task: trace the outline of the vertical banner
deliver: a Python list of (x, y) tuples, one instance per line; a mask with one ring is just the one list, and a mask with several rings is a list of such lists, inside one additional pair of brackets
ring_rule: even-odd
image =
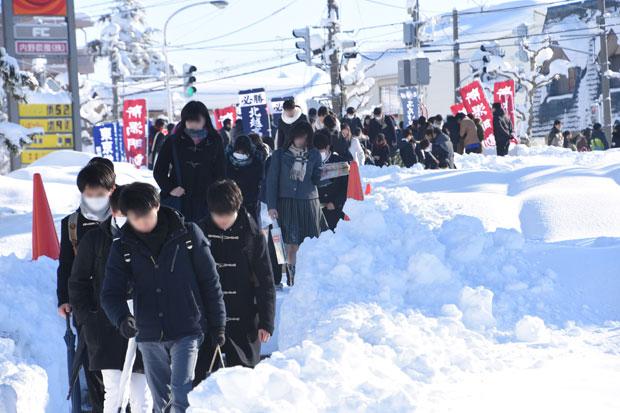
[(115, 162), (121, 162), (125, 160), (124, 153), (124, 145), (122, 136), (119, 132), (119, 126), (113, 123), (104, 123), (106, 124), (98, 125), (93, 127), (93, 136), (95, 151), (97, 155), (108, 159)]
[(480, 82), (476, 80), (460, 88), (460, 93), (464, 107), (468, 113), (472, 113), (474, 117), (479, 118), (484, 131), (485, 143), (488, 145), (495, 145), (491, 137), (493, 136), (492, 115), (491, 109)]
[(221, 129), (223, 126), (223, 121), (226, 119), (231, 119), (232, 125), (234, 126), (236, 119), (237, 115), (236, 114), (236, 107), (231, 105), (227, 107), (214, 109), (213, 113), (214, 113), (215, 126), (217, 130)]
[(465, 113), (466, 115), (466, 111), (464, 105), (461, 103), (456, 103), (458, 104), (451, 105), (450, 108), (452, 115), (456, 116), (459, 112)]
[(508, 80), (494, 83), (494, 102), (500, 102), (506, 114), (511, 120), (514, 128), (515, 122), (514, 97), (515, 93), (515, 87), (514, 80), (510, 79)]
[(244, 133), (256, 133), (262, 136), (270, 136), (270, 122), (267, 107), (267, 100), (264, 88), (256, 88), (258, 89), (245, 90), (239, 92), (239, 106), (241, 110), (241, 115), (243, 123)]
[(146, 142), (147, 126), (147, 111), (145, 99), (132, 99), (123, 101), (123, 138), (127, 161), (138, 168), (147, 164)]
[(270, 111), (272, 118), (272, 128), (278, 129), (277, 128), (282, 115), (283, 109), (283, 104), (286, 100), (293, 99), (292, 95), (287, 97), (280, 97), (272, 98), (270, 104)]
[(403, 123), (406, 128), (411, 125), (415, 119), (419, 118), (419, 98), (416, 86), (406, 86), (399, 88), (399, 93), (403, 110)]

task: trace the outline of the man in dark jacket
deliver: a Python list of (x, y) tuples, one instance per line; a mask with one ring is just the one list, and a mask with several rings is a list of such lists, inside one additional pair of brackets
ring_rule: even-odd
[(229, 118), (225, 118), (222, 123), (223, 125), (219, 132), (221, 137), (222, 137), (223, 145), (224, 149), (225, 149), (230, 145), (234, 144), (234, 143), (232, 139), (232, 120)]
[(392, 117), (387, 115), (384, 116), (381, 107), (376, 107), (373, 111), (373, 116), (370, 122), (368, 135), (370, 143), (373, 147), (379, 133), (383, 134), (389, 147), (392, 148), (396, 145), (396, 130), (394, 121)]
[(181, 118), (174, 136), (166, 139), (154, 168), (153, 176), (161, 190), (161, 198), (164, 205), (178, 209), (187, 221), (197, 221), (207, 214), (206, 195), (209, 184), (225, 177), (225, 157), (222, 139), (212, 125), (206, 106), (198, 101), (191, 101), (182, 109)]
[[(334, 230), (339, 222), (345, 215), (343, 211), (344, 205), (347, 197), (348, 175), (344, 175), (336, 177), (322, 180), (318, 183), (319, 198), (321, 203), (323, 213), (327, 221), (329, 229)], [(330, 142), (330, 138), (326, 133), (319, 131), (314, 136), (314, 144), (316, 149), (321, 153), (322, 165), (337, 163), (344, 163), (348, 161), (338, 153), (331, 151)]]
[(600, 150), (605, 150), (609, 149), (609, 144), (604, 132), (600, 123), (595, 123), (593, 126), (591, 138), (590, 143), (591, 148), (593, 151)]
[(442, 168), (455, 169), (454, 158), (454, 152), (452, 143), (449, 137), (442, 133), (440, 129), (434, 126), (432, 129), (428, 129), (426, 135), (428, 139), (432, 142), (432, 146), (431, 153), (438, 163), (437, 167)]
[(342, 118), (341, 122), (341, 126), (348, 125), (351, 132), (357, 128), (363, 129), (363, 125), (361, 120), (356, 114), (355, 108), (351, 107), (346, 108), (346, 115)]
[[(113, 242), (106, 267), (106, 273), (101, 294), (101, 305), (112, 324), (116, 326), (125, 338), (135, 337), (142, 355), (148, 383), (154, 402), (155, 412), (159, 413), (168, 410), (183, 412), (189, 407), (187, 395), (191, 389), (199, 348), (204, 338), (204, 330), (208, 332), (215, 345), (223, 346), (225, 342), (225, 328), (226, 316), (223, 298), (215, 263), (209, 249), (209, 243), (196, 224), (186, 224), (179, 213), (167, 207), (160, 207), (159, 196), (156, 189), (147, 183), (136, 182), (126, 186), (121, 193), (120, 205), (123, 214), (127, 216), (129, 222), (120, 230), (120, 238)], [(126, 302), (128, 289), (131, 285), (135, 318), (131, 314)]]
[(560, 120), (556, 119), (554, 122), (553, 126), (547, 137), (546, 144), (550, 146), (554, 144), (554, 141), (557, 142), (561, 141), (562, 135), (562, 124)]
[(492, 107), (493, 113), (493, 131), (496, 143), (496, 148), (497, 156), (504, 156), (508, 154), (509, 145), (513, 135), (513, 126), (510, 118), (506, 115), (504, 110), (499, 102), (495, 102)]
[(400, 156), (404, 166), (409, 168), (418, 162), (417, 156), (415, 150), (415, 142), (413, 139), (413, 134), (412, 129), (408, 128), (403, 131), (403, 137), (400, 142), (399, 149)]
[(294, 99), (289, 99), (283, 102), (283, 111), (278, 125), (275, 148), (281, 147), (286, 141), (289, 133), (295, 125), (308, 122), (307, 117), (302, 112), (301, 108), (295, 104)]
[[(109, 321), (100, 305), (99, 298), (105, 273), (105, 267), (113, 237), (117, 237), (126, 219), (120, 211), (119, 201), (122, 187), (118, 185), (110, 197), (111, 215), (95, 229), (85, 234), (80, 242), (69, 282), (69, 296), (74, 315), (81, 328), (88, 356), (88, 367), (91, 372), (96, 371), (101, 373), (105, 390), (104, 411), (116, 411), (119, 397), (120, 374), (123, 368), (128, 342)], [(152, 400), (146, 396), (146, 379), (143, 373), (142, 359), (138, 352), (131, 379), (132, 390), (130, 400), (133, 411), (152, 411)]]
[[(242, 206), (243, 197), (239, 187), (231, 179), (213, 183), (208, 193), (210, 214), (198, 224), (211, 243), (211, 248), (220, 276), (226, 309), (226, 342), (222, 349), (226, 357), (226, 367), (238, 366), (253, 367), (260, 361), (260, 353), (261, 343), (266, 343), (274, 332), (275, 306), (275, 289), (273, 275), (265, 238), (257, 226), (255, 221)], [(214, 349), (212, 345), (207, 343), (202, 346), (196, 371), (195, 385), (205, 378)]]
[(617, 119), (615, 123), (614, 122), (612, 137), (612, 142), (611, 147), (614, 148), (620, 148), (620, 123)]
[[(57, 286), (58, 312), (60, 316), (65, 317), (72, 312), (68, 287), (72, 269), (79, 244), (87, 233), (97, 227), (110, 216), (109, 198), (115, 187), (115, 175), (112, 162), (103, 158), (93, 158), (79, 173), (77, 179), (77, 186), (81, 193), (80, 207), (71, 214), (63, 218), (61, 222), (61, 237), (59, 263), (57, 273)], [(84, 360), (84, 367), (88, 389), (89, 400), (95, 413), (103, 412), (104, 388), (101, 373), (95, 369), (89, 369), (88, 360)], [(76, 320), (78, 329), (81, 329), (80, 320)]]
[(167, 133), (166, 124), (166, 120), (159, 118), (155, 122), (153, 128), (153, 135), (150, 137), (149, 142), (148, 167), (152, 170), (157, 159), (157, 157), (160, 151)]

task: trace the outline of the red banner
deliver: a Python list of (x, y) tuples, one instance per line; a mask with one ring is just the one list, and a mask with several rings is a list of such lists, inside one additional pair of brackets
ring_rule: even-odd
[(66, 4), (66, 0), (13, 0), (13, 15), (26, 15), (49, 16), (66, 16), (66, 12), (67, 8)]
[(133, 99), (131, 100), (125, 100), (123, 104), (123, 136), (127, 161), (138, 168), (147, 164), (146, 147), (147, 123), (147, 111), (145, 99)]
[(219, 131), (223, 126), (223, 121), (226, 119), (231, 119), (232, 125), (234, 126), (236, 119), (236, 110), (235, 106), (229, 106), (229, 107), (214, 109), (214, 114), (215, 126)]
[(480, 82), (476, 80), (459, 89), (463, 104), (467, 112), (473, 114), (474, 118), (479, 118), (484, 131), (485, 143), (488, 145), (494, 145), (492, 138), (493, 134), (493, 119), (491, 109)]
[(504, 110), (507, 115), (511, 120), (513, 125), (515, 125), (515, 116), (514, 103), (515, 87), (514, 80), (510, 79), (508, 80), (494, 83), (494, 102), (500, 102)]
[(460, 112), (466, 113), (466, 111), (464, 106), (462, 103), (458, 103), (451, 106), (450, 107), (451, 113), (455, 116)]

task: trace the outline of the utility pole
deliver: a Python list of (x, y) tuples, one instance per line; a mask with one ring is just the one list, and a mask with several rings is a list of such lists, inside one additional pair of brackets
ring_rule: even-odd
[(603, 130), (608, 140), (610, 140), (612, 135), (611, 114), (610, 79), (607, 75), (609, 68), (609, 63), (607, 41), (607, 34), (605, 18), (606, 9), (605, 0), (598, 0), (600, 15), (598, 18), (598, 23), (601, 31), (600, 34), (600, 47), (601, 51), (600, 56), (601, 60), (600, 64), (601, 68), (601, 83), (602, 95), (603, 117)]
[(118, 119), (119, 111), (119, 95), (118, 91), (119, 75), (119, 69), (118, 64), (116, 60), (114, 60), (111, 65), (112, 76), (112, 85), (113, 103), (112, 107), (113, 117), (114, 122), (117, 123), (119, 118)]
[(459, 35), (458, 22), (458, 12), (456, 8), (454, 8), (452, 13), (453, 33), (453, 60), (454, 82), (454, 92), (455, 94), (454, 103), (458, 102), (459, 95), (460, 79), (460, 56), (458, 39)]
[(78, 55), (76, 37), (75, 10), (73, 0), (67, 0), (67, 21), (69, 53), (68, 60), (69, 83), (71, 95), (72, 107), (72, 128), (74, 148), (77, 152), (82, 150), (81, 122), (80, 107), (79, 83), (78, 68)]
[(328, 0), (327, 4), (328, 10), (328, 47), (332, 49), (332, 52), (329, 58), (330, 62), (331, 99), (332, 103), (332, 108), (334, 112), (338, 117), (342, 116), (342, 88), (340, 84), (340, 66), (339, 51), (335, 41), (336, 34), (340, 32), (339, 17), (339, 11), (337, 6), (335, 0)]

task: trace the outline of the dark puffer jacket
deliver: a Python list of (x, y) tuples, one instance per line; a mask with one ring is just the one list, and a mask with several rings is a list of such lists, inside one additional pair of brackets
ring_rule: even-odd
[(225, 326), (225, 310), (223, 297), (215, 264), (209, 248), (209, 243), (196, 224), (186, 224), (182, 216), (172, 209), (162, 206), (159, 211), (159, 220), (167, 222), (168, 231), (157, 258), (128, 224), (123, 227), (119, 239), (113, 242), (106, 268), (106, 274), (101, 294), (101, 304), (111, 322), (118, 327), (130, 313), (126, 302), (128, 287), (133, 286), (132, 295), (138, 332), (136, 342), (173, 340), (203, 333), (206, 328), (216, 330)]
[[(104, 277), (106, 264), (113, 238), (111, 227), (112, 218), (108, 218), (96, 229), (85, 234), (79, 245), (69, 281), (69, 296), (75, 318), (83, 330), (89, 361), (88, 365), (91, 370), (98, 370), (109, 369), (122, 370), (127, 347), (127, 341), (109, 321), (100, 305), (99, 298)], [(142, 364), (140, 356), (134, 366), (134, 371), (142, 371)]]

